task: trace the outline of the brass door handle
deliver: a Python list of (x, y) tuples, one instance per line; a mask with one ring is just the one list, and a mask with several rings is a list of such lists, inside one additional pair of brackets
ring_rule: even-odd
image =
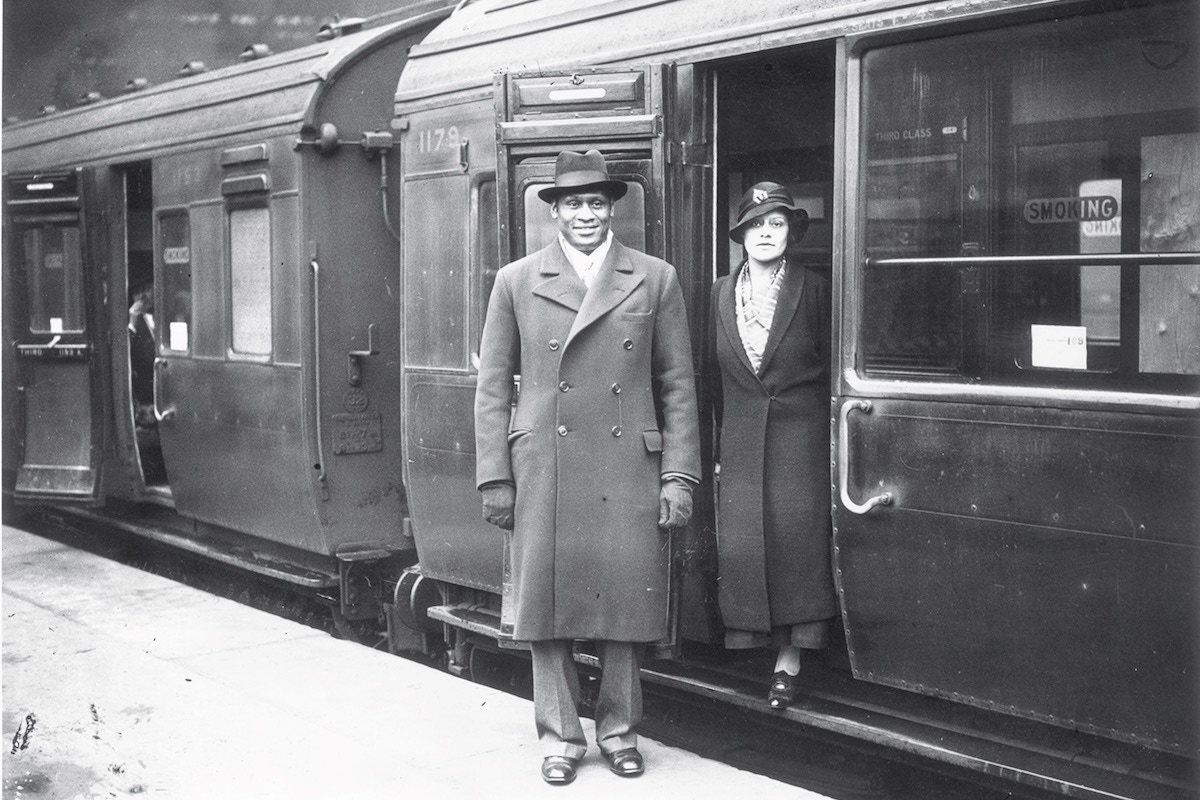
[(878, 505), (890, 505), (894, 499), (893, 492), (886, 492), (869, 498), (861, 505), (850, 498), (848, 492), (849, 465), (848, 460), (849, 451), (848, 442), (848, 417), (851, 411), (858, 410), (868, 414), (873, 406), (869, 400), (853, 399), (844, 403), (839, 415), (838, 452), (838, 476), (841, 502), (844, 508), (856, 514), (866, 514)]
[(160, 378), (159, 372), (167, 367), (167, 363), (166, 359), (160, 357), (155, 359), (154, 365), (153, 396), (153, 409), (155, 417), (158, 422), (164, 422), (172, 420), (176, 415), (176, 410), (173, 406), (169, 408), (163, 409), (160, 401), (160, 397), (162, 381)]

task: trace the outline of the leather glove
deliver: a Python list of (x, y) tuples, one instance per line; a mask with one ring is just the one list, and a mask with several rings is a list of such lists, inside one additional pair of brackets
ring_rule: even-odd
[(658, 522), (660, 527), (671, 528), (679, 528), (685, 525), (692, 515), (692, 485), (681, 478), (670, 478), (662, 482), (660, 493), (660, 514)]
[(514, 526), (515, 488), (512, 484), (501, 482), (486, 485), (481, 489), (483, 508), (483, 518), (489, 523), (495, 525), (504, 530), (512, 530)]

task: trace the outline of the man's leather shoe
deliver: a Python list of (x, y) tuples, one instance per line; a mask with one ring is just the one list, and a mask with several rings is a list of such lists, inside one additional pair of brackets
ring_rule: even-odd
[(545, 782), (554, 785), (563, 785), (571, 783), (575, 779), (578, 760), (565, 756), (549, 756), (544, 758), (541, 770), (541, 775)]
[(636, 748), (625, 748), (605, 755), (611, 771), (623, 777), (635, 777), (644, 773), (644, 764), (642, 756)]

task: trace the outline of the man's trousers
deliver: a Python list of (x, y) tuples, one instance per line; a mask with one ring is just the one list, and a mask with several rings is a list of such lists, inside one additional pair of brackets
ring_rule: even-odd
[[(587, 745), (578, 713), (580, 690), (576, 665), (572, 658), (572, 642), (568, 640), (530, 641), (533, 669), (535, 719), (543, 756), (559, 755), (579, 759), (586, 753)], [(596, 736), (598, 745), (603, 754), (637, 746), (636, 729), (642, 718), (642, 703), (640, 664), (645, 647), (643, 643), (596, 641), (602, 672), (599, 698), (596, 709)]]

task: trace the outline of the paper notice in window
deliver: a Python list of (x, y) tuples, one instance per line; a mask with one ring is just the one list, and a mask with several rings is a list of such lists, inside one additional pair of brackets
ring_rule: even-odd
[(1032, 324), (1031, 329), (1032, 350), (1031, 363), (1033, 367), (1087, 370), (1087, 328), (1083, 326), (1065, 326)]
[(188, 337), (188, 324), (185, 322), (171, 322), (169, 325), (169, 349), (179, 351), (187, 351), (189, 346)]
[(50, 333), (64, 333), (63, 320), (64, 319), (56, 317), (51, 317), (49, 320)]

